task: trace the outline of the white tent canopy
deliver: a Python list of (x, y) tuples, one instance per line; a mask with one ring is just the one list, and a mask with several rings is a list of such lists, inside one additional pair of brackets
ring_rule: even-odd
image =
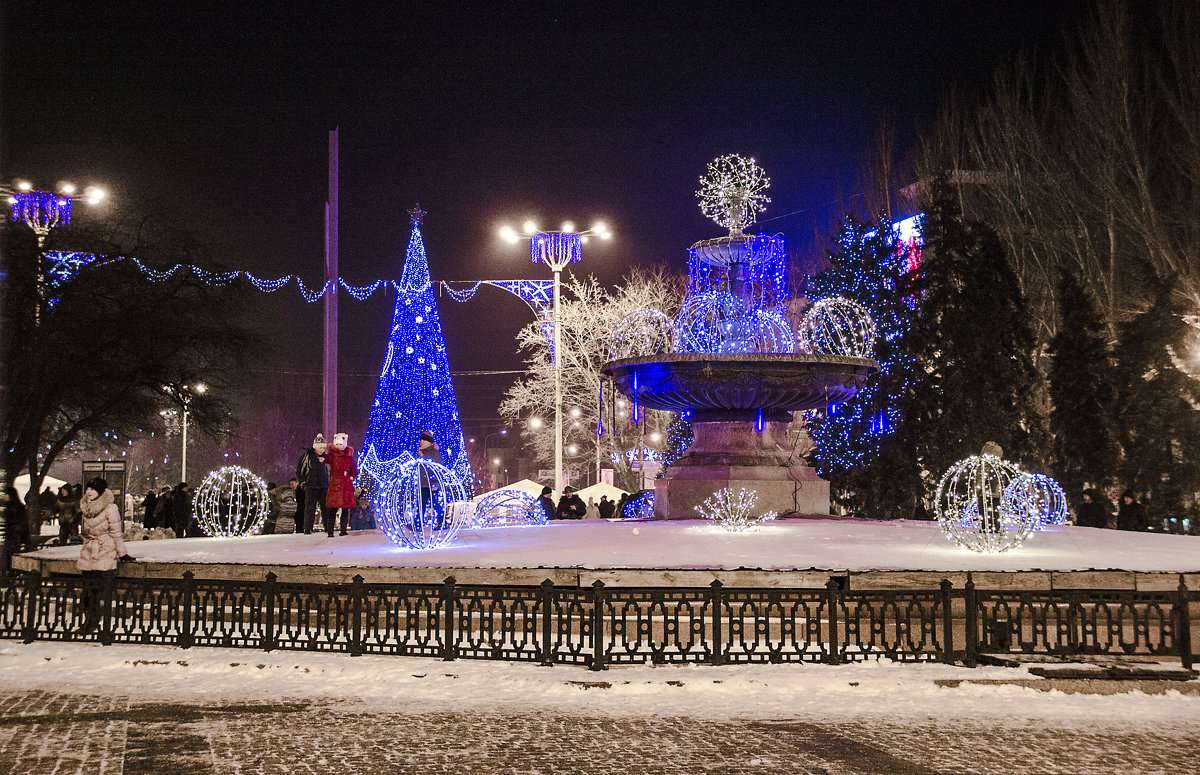
[[(13, 486), (17, 491), (22, 503), (26, 503), (26, 495), (30, 486), (30, 474), (23, 474), (13, 479)], [(49, 487), (53, 493), (57, 494), (58, 490), (67, 482), (56, 478), (47, 476), (42, 479), (42, 489)]]
[(492, 491), (488, 493), (482, 493), (475, 496), (474, 500), (478, 500), (491, 492), (495, 492), (499, 490), (517, 490), (531, 495), (536, 498), (540, 496), (543, 485), (528, 479), (523, 479)]
[(607, 483), (601, 482), (578, 491), (576, 494), (586, 503), (592, 498), (597, 504), (602, 496), (607, 496), (610, 501), (617, 501), (623, 496), (628, 494), (627, 492)]

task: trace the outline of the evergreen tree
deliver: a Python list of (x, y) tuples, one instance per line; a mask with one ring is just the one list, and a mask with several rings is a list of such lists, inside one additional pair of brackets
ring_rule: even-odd
[(1049, 344), (1050, 364), (1048, 374), (1049, 389), (1052, 405), (1049, 420), (1053, 443), (1053, 472), (1071, 498), (1078, 498), (1085, 484), (1101, 485), (1116, 473), (1117, 451), (1113, 429), (1113, 373), (1105, 334), (1106, 328), (1093, 297), (1081, 285), (1071, 272), (1063, 269), (1057, 289), (1061, 318), (1057, 333)]
[(893, 225), (881, 215), (870, 222), (848, 215), (828, 255), (831, 267), (810, 281), (810, 296), (819, 299), (838, 295), (862, 304), (871, 313), (877, 328), (874, 356), (882, 368), (851, 401), (814, 416), (809, 423), (816, 446), (814, 460), (818, 473), (831, 481), (834, 498), (853, 513), (879, 518), (912, 518), (923, 491), (908, 425), (898, 410), (901, 395), (912, 388), (915, 373), (906, 334), (911, 314), (904, 255), (898, 254)]
[(416, 211), (397, 294), (386, 354), (362, 449), (361, 467), (365, 469), (376, 461), (389, 461), (406, 451), (415, 455), (419, 445), (419, 434), (430, 430), (438, 444), (444, 465), (454, 471), (470, 493), (473, 481), (463, 438), (447, 353), (422, 236), (419, 227), (421, 213)]
[(682, 413), (672, 412), (670, 422), (667, 429), (661, 460), (661, 467), (655, 478), (663, 478), (670, 466), (685, 454), (694, 440), (694, 435), (691, 423)]
[(1157, 282), (1151, 306), (1121, 327), (1116, 352), (1116, 405), (1121, 410), (1113, 415), (1124, 456), (1120, 474), (1126, 485), (1140, 491), (1152, 520), (1183, 516), (1190, 505), (1194, 508), (1194, 494), (1200, 487), (1200, 416), (1195, 407), (1200, 405), (1200, 383), (1180, 369), (1178, 365), (1191, 356), (1190, 347), (1195, 341), (1195, 333), (1182, 317), (1180, 305), (1173, 292), (1175, 283), (1172, 278)]
[(932, 185), (930, 202), (922, 221), (923, 261), (916, 287), (921, 299), (908, 331), (909, 347), (918, 360), (920, 380), (902, 395), (900, 413), (911, 426), (916, 452), (930, 486), (957, 460), (980, 451), (983, 444), (991, 440), (1003, 446), (1007, 459), (1036, 466), (1045, 443), (1045, 430), (1033, 398), (1041, 388), (1041, 377), (1033, 363), (1034, 339), (1029, 324), (1025, 300), (1000, 239), (988, 225), (963, 219), (956, 196), (943, 178)]

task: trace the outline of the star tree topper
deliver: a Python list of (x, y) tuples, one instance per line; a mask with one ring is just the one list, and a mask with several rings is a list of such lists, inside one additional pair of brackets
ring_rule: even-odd
[(414, 226), (419, 226), (423, 222), (423, 218), (427, 215), (427, 211), (422, 210), (418, 203), (412, 208), (407, 211), (410, 216), (411, 221)]

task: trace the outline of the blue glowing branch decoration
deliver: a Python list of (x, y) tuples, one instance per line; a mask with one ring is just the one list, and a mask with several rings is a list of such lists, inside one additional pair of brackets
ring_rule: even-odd
[(371, 460), (394, 461), (404, 452), (416, 455), (421, 432), (427, 431), (433, 434), (445, 463), (464, 484), (474, 481), (467, 458), (448, 357), (422, 237), (418, 227), (413, 227), (397, 296), (383, 365), (363, 444), (366, 454), (361, 464), (366, 471)]
[(746, 353), (791, 353), (794, 348), (794, 335), (785, 320), (777, 313), (748, 307), (727, 291), (711, 291), (687, 297), (674, 321), (675, 349), (681, 353), (729, 354)]
[(648, 491), (639, 494), (628, 500), (619, 516), (625, 519), (648, 520), (653, 518), (655, 502), (655, 493)]
[(68, 225), (71, 221), (72, 209), (72, 197), (45, 191), (19, 191), (12, 194), (13, 200), (11, 214), (14, 221), (22, 222), (36, 233), (40, 246), (48, 232), (58, 226)]
[(85, 268), (100, 263), (104, 263), (104, 257), (86, 253), (76, 252), (53, 251), (45, 253), (46, 269), (47, 307), (52, 310), (59, 300), (57, 292), (62, 286), (73, 279)]
[(530, 237), (530, 255), (533, 263), (546, 263), (547, 265), (571, 263), (580, 261), (582, 256), (582, 234), (571, 232), (545, 232), (535, 234)]
[(610, 453), (610, 460), (615, 465), (620, 465), (623, 461), (629, 463), (640, 460), (649, 461), (657, 461), (661, 460), (661, 455), (657, 450), (647, 447), (629, 449), (622, 452), (614, 452)]
[(401, 463), (392, 470), (391, 478), (381, 483), (372, 498), (378, 528), (396, 545), (415, 550), (435, 549), (449, 544), (470, 520), (469, 511), (465, 506), (469, 496), (465, 487), (452, 470), (431, 460), (418, 458)]

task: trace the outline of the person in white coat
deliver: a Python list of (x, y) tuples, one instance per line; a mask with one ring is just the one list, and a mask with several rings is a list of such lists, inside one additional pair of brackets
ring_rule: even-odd
[(128, 553), (123, 538), (122, 520), (112, 492), (104, 479), (97, 477), (88, 481), (80, 506), (82, 515), (81, 530), (84, 541), (77, 564), (83, 580), (81, 602), (86, 616), (79, 630), (79, 634), (88, 634), (95, 630), (100, 621), (102, 600), (116, 574), (119, 561), (135, 561)]

